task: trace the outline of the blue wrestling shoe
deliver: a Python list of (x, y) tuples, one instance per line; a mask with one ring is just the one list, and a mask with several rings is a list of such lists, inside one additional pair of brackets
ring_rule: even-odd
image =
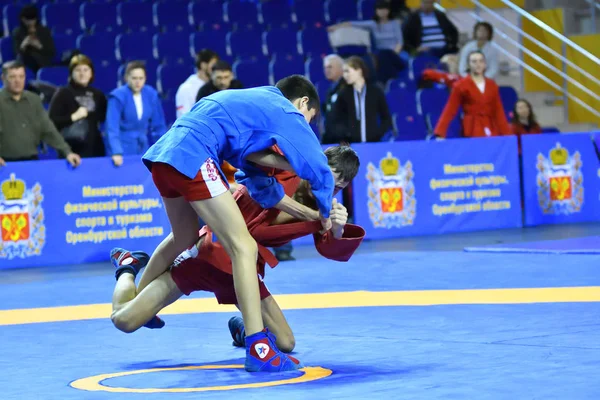
[[(122, 248), (115, 248), (111, 250), (110, 256), (112, 264), (116, 267), (115, 276), (117, 280), (122, 273), (131, 273), (136, 277), (140, 270), (146, 266), (150, 258), (146, 252), (138, 251), (130, 252)], [(150, 329), (160, 329), (165, 326), (165, 322), (157, 316), (155, 316), (150, 320), (143, 326)]]
[(159, 317), (155, 315), (152, 319), (145, 324), (143, 326), (149, 329), (160, 329), (164, 327), (165, 326), (165, 322)]
[(228, 325), (233, 341), (233, 346), (238, 347), (245, 347), (245, 330), (243, 320), (240, 316), (236, 316), (229, 319)]
[(297, 370), (303, 368), (302, 362), (280, 351), (276, 346), (276, 337), (265, 328), (263, 331), (256, 333), (245, 338), (246, 348), (245, 370), (249, 372), (280, 372)]
[(138, 251), (130, 252), (122, 248), (112, 248), (110, 255), (111, 263), (116, 267), (115, 276), (117, 280), (121, 274), (125, 272), (133, 274), (135, 278), (140, 270), (146, 266), (150, 258), (146, 252)]

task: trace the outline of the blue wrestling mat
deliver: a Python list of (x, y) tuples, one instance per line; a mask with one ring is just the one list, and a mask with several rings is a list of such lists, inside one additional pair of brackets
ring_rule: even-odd
[(600, 236), (590, 236), (588, 237), (574, 238), (555, 240), (550, 240), (509, 244), (500, 244), (476, 247), (466, 247), (463, 251), (470, 252), (499, 253), (530, 253), (553, 254), (600, 254)]
[(196, 293), (160, 313), (167, 325), (161, 330), (142, 329), (129, 335), (118, 331), (111, 325), (111, 294), (115, 284), (113, 267), (108, 264), (79, 265), (70, 270), (53, 268), (0, 272), (0, 400), (126, 400), (249, 399), (328, 400), (335, 399), (496, 400), (534, 398), (549, 400), (600, 400), (600, 381), (597, 377), (600, 363), (600, 292), (599, 255), (573, 255), (465, 253), (460, 246), (456, 251), (363, 251), (344, 264), (311, 257), (283, 263), (267, 273), (265, 281), (279, 302), (295, 335), (295, 354), (308, 368), (297, 372), (274, 374), (249, 374), (243, 371), (244, 350), (232, 347), (226, 321), (239, 313), (234, 307), (218, 306), (210, 294)]

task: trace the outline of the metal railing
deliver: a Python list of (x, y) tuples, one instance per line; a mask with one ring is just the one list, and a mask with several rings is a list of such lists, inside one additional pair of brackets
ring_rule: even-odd
[(596, 16), (598, 11), (599, 13), (600, 9), (600, 2), (599, 2), (595, 0), (585, 0), (590, 6), (591, 27), (592, 31), (592, 32), (596, 33), (597, 32), (596, 28)]
[[(600, 87), (600, 79), (590, 73), (571, 61), (566, 56), (568, 47), (594, 62), (600, 64), (600, 59), (587, 51), (537, 18), (507, 0), (499, 0), (525, 19), (529, 20), (556, 38), (560, 40), (562, 45), (561, 54), (557, 52), (527, 33), (495, 11), (484, 5), (478, 0), (470, 0), (475, 6), (475, 11), (469, 11), (468, 15), (476, 21), (484, 21), (478, 13), (484, 10), (494, 21), (487, 20), (494, 25), (494, 35), (500, 37), (507, 43), (519, 50), (521, 57), (517, 57), (503, 46), (494, 41), (490, 43), (499, 51), (522, 68), (528, 71), (545, 82), (551, 87), (560, 93), (563, 101), (565, 119), (568, 120), (568, 105), (570, 100), (576, 103), (600, 119), (600, 111), (591, 106), (568, 90), (570, 84), (576, 87), (597, 101), (600, 101), (600, 96), (586, 85), (575, 79), (567, 74), (567, 67), (569, 67)], [(558, 83), (554, 81), (523, 60), (522, 54), (526, 54), (543, 66), (560, 76), (562, 82)], [(522, 44), (524, 38), (530, 41), (560, 62), (562, 68), (558, 68)], [(518, 40), (514, 39), (507, 34), (507, 30), (518, 33)], [(446, 11), (443, 7), (436, 3), (436, 7), (441, 11)]]

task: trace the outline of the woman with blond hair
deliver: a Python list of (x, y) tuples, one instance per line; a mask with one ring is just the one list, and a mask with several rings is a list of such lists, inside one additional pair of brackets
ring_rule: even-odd
[(67, 85), (60, 88), (52, 98), (49, 109), (49, 117), (63, 136), (74, 152), (83, 157), (103, 157), (105, 153), (105, 148), (99, 126), (106, 119), (107, 105), (107, 100), (103, 92), (92, 86), (94, 75), (94, 69), (92, 61), (85, 55), (80, 54), (72, 57), (69, 66), (70, 75)]

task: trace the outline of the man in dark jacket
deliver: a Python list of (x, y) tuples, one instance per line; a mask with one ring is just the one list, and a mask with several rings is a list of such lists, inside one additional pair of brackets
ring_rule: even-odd
[(347, 85), (343, 78), (343, 69), (344, 61), (338, 54), (331, 54), (324, 57), (323, 62), (324, 74), (330, 85), (325, 99), (321, 99), (322, 116), (324, 119), (324, 131), (322, 139), (327, 137), (329, 132), (331, 135), (334, 128), (332, 119), (328, 118), (337, 99), (339, 92)]
[(199, 89), (196, 99), (197, 102), (202, 98), (222, 90), (231, 89), (239, 89), (243, 88), (242, 82), (234, 78), (231, 66), (225, 60), (219, 60), (213, 65), (210, 81)]
[(20, 26), (15, 29), (12, 34), (14, 51), (20, 61), (28, 68), (35, 72), (42, 67), (50, 65), (55, 54), (55, 48), (50, 29), (41, 25), (39, 20), (38, 11), (35, 6), (29, 5), (23, 7), (20, 13)]
[(421, 53), (430, 54), (439, 58), (446, 54), (458, 52), (458, 31), (454, 24), (449, 20), (445, 13), (434, 9), (435, 0), (422, 0), (420, 9), (410, 14), (403, 28), (403, 33), (406, 50), (412, 53), (421, 54)]

